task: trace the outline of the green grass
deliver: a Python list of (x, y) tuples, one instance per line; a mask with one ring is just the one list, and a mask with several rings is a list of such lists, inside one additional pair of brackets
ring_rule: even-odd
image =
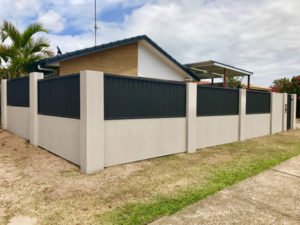
[(300, 154), (300, 142), (293, 140), (292, 142), (288, 136), (284, 139), (278, 135), (274, 137), (268, 137), (261, 144), (254, 141), (250, 141), (215, 147), (231, 153), (232, 159), (224, 163), (221, 162), (211, 166), (199, 164), (199, 169), (206, 170), (207, 176), (204, 182), (194, 184), (182, 189), (166, 194), (159, 194), (146, 201), (135, 201), (127, 203), (120, 207), (106, 213), (94, 215), (96, 222), (100, 224), (110, 224), (135, 225), (148, 223), (163, 216), (172, 214), (180, 210), (189, 205), (194, 203), (227, 187), (267, 169), (288, 159)]

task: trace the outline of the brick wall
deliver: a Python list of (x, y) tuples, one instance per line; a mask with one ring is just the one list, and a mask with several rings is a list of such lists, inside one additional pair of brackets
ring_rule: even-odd
[(59, 73), (61, 75), (66, 75), (81, 72), (79, 71), (88, 70), (101, 71), (105, 73), (110, 73), (115, 74), (126, 75), (137, 76), (137, 65), (138, 51), (137, 42), (135, 43), (126, 45), (111, 49), (95, 53), (94, 53), (60, 62), (60, 66)]

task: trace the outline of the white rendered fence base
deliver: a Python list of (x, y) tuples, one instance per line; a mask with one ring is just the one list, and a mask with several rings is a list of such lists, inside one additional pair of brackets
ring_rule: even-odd
[(52, 152), (57, 155), (62, 157), (75, 164), (80, 165), (80, 121), (76, 119), (48, 116), (38, 115), (38, 145)]
[(197, 148), (201, 148), (224, 144), (238, 141), (239, 133), (239, 116), (213, 116), (197, 117)]
[(186, 140), (185, 136), (186, 132), (186, 118), (161, 118), (159, 119), (144, 119), (122, 120), (111, 120), (105, 121), (105, 137), (104, 141), (105, 145), (105, 166), (120, 164), (167, 155), (173, 154), (181, 152), (185, 152)]
[(7, 129), (12, 132), (16, 134), (21, 137), (26, 138), (24, 139), (29, 139), (29, 129), (30, 123), (29, 118), (30, 120), (29, 108), (27, 107), (20, 107), (8, 106), (7, 109)]

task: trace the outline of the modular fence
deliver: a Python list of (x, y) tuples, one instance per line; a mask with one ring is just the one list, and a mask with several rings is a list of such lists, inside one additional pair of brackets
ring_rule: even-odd
[(295, 128), (296, 106), (296, 96), (284, 94), (264, 92), (242, 89), (235, 89), (197, 85), (193, 83), (189, 83), (121, 76), (92, 71), (84, 71), (78, 74), (47, 79), (42, 79), (42, 73), (33, 73), (28, 77), (11, 80), (3, 80), (1, 86), (1, 119), (3, 127), (25, 138), (30, 139), (31, 143), (42, 147), (80, 166), (83, 172), (92, 172), (108, 166), (183, 152), (192, 152), (198, 149), (252, 138), (284, 131), (291, 128)]

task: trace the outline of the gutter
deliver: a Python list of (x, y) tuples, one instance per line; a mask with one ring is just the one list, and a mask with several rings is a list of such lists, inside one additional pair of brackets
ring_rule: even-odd
[(40, 66), (42, 65), (38, 64), (37, 67), (39, 70), (44, 71), (49, 71), (47, 72), (51, 71), (49, 72), (54, 72), (57, 70), (54, 69), (44, 68)]

